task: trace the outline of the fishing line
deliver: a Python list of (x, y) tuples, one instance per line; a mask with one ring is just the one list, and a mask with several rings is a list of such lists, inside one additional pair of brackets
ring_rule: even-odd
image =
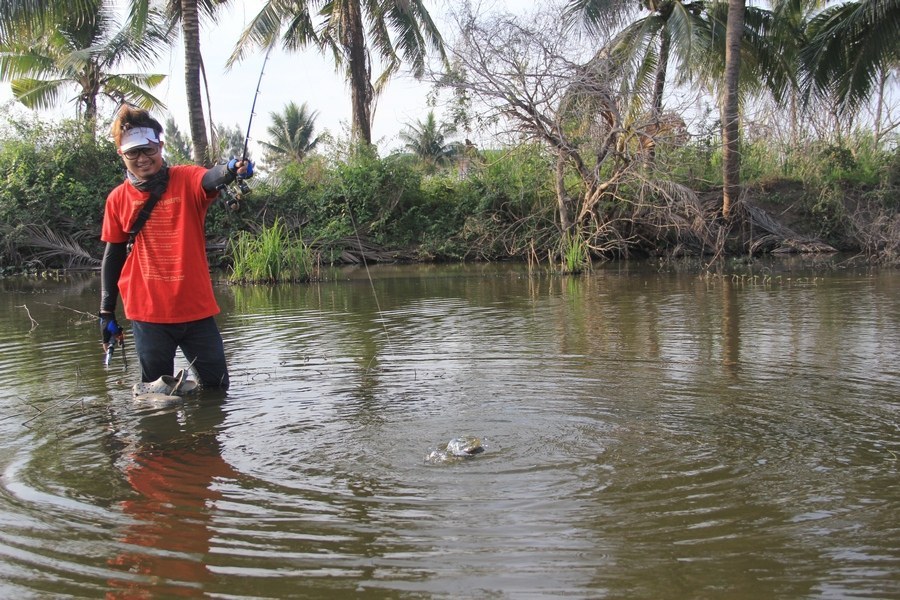
[[(391, 353), (396, 354), (393, 348), (393, 344), (386, 326), (384, 314), (381, 308), (373, 278), (371, 274), (357, 226), (349, 200), (345, 195), (345, 201), (361, 257), (370, 286), (378, 315)], [(247, 160), (250, 134), (253, 118), (256, 114), (255, 109), (260, 91), (262, 79), (265, 73), (265, 68), (272, 50), (275, 44), (271, 42), (266, 51), (260, 72), (252, 105), (244, 142), (242, 160)], [(238, 184), (242, 186), (241, 191), (245, 194), (248, 190), (243, 186), (247, 185), (238, 177)]]
[[(379, 301), (373, 278), (370, 271), (357, 226), (349, 200), (345, 194), (344, 196), (345, 202), (354, 232), (354, 234), (360, 253), (360, 257), (363, 263), (371, 289), (376, 308), (377, 313), (381, 322), (382, 329), (385, 335), (390, 352), (395, 355), (397, 354), (394, 350), (392, 341), (386, 325), (386, 320)], [(374, 361), (375, 357), (371, 359)]]

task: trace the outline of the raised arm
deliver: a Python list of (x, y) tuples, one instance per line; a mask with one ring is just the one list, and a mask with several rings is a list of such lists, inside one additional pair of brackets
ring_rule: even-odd
[(202, 179), (201, 183), (203, 188), (208, 192), (214, 191), (221, 186), (229, 184), (234, 181), (236, 177), (249, 178), (253, 176), (253, 163), (248, 160), (231, 159), (228, 163), (217, 164), (208, 170)]

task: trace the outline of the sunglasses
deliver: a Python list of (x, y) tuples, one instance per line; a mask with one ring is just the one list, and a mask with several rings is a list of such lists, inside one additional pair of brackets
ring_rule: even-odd
[(148, 157), (158, 154), (159, 148), (155, 146), (148, 146), (146, 147), (133, 149), (123, 152), (123, 156), (128, 159), (131, 160), (137, 159), (141, 154)]

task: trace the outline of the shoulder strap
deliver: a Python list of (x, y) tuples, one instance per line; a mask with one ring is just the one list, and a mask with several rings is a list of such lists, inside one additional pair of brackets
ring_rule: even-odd
[(128, 232), (129, 238), (127, 248), (129, 255), (133, 247), (136, 237), (150, 216), (151, 212), (162, 196), (163, 191), (151, 191), (148, 199), (144, 204)]

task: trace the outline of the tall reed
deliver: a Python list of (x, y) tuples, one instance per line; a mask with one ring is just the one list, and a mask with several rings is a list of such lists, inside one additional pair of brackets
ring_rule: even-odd
[(580, 274), (587, 268), (590, 262), (590, 258), (588, 246), (580, 230), (565, 233), (560, 241), (560, 245), (561, 267), (564, 274)]
[(230, 252), (232, 259), (232, 272), (228, 280), (234, 283), (260, 283), (303, 282), (311, 280), (314, 263), (313, 253), (300, 236), (292, 236), (281, 219), (276, 219), (271, 227), (265, 227), (257, 234), (242, 231), (230, 244)]

